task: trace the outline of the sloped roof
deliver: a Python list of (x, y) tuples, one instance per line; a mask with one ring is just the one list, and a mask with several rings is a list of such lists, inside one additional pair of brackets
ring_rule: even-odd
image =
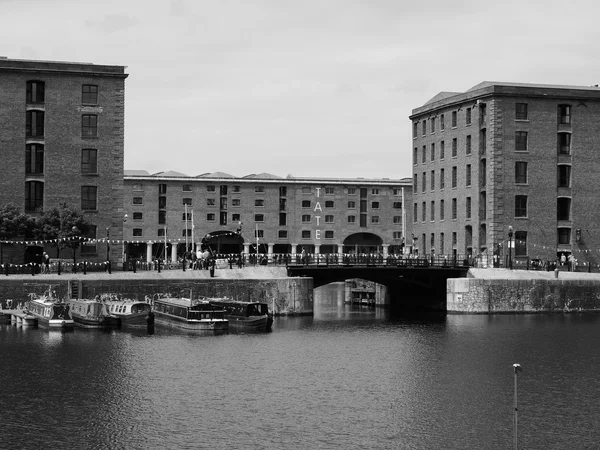
[(425, 105), (439, 101), (453, 96), (456, 95), (461, 94), (458, 92), (454, 92), (444, 91), (439, 93), (425, 103)]
[(163, 177), (189, 177), (189, 175), (184, 174), (180, 172), (172, 171), (165, 171), (163, 172), (158, 172), (154, 174), (152, 174), (152, 176)]
[(258, 174), (250, 174), (243, 177), (243, 178), (247, 178), (266, 179), (280, 179), (283, 177), (278, 176), (268, 173), (262, 173)]
[(124, 170), (124, 176), (148, 176), (150, 175), (148, 171), (144, 170), (126, 170), (128, 169)]
[(222, 172), (213, 172), (211, 173), (204, 173), (196, 176), (196, 178), (238, 178), (230, 174)]

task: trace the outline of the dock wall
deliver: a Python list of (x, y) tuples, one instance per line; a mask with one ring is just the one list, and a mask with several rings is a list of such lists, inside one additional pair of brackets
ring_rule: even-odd
[(447, 279), (447, 313), (481, 314), (512, 313), (563, 312), (586, 311), (600, 311), (600, 279), (491, 279), (469, 278)]

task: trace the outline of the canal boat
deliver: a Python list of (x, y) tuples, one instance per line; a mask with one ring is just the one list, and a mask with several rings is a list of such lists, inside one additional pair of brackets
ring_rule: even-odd
[(103, 328), (116, 327), (119, 325), (119, 321), (117, 317), (110, 314), (106, 304), (99, 299), (71, 299), (69, 302), (71, 314), (76, 326), (84, 328)]
[(31, 296), (31, 300), (27, 303), (27, 312), (37, 319), (38, 325), (50, 328), (73, 328), (74, 324), (74, 321), (70, 313), (70, 305), (59, 301), (50, 294), (38, 297)]
[(126, 328), (146, 328), (153, 324), (154, 316), (151, 305), (143, 301), (129, 300), (109, 300), (105, 302), (108, 313), (117, 318), (121, 327)]
[(232, 299), (220, 298), (207, 300), (212, 304), (225, 310), (225, 318), (229, 320), (229, 330), (260, 331), (271, 331), (273, 322), (272, 314), (269, 313), (267, 303), (238, 301)]
[(161, 298), (154, 301), (153, 311), (155, 315), (155, 321), (156, 325), (180, 329), (199, 334), (206, 333), (218, 333), (228, 331), (229, 322), (224, 316), (225, 311), (220, 307), (213, 305), (208, 300), (193, 300), (185, 298)]

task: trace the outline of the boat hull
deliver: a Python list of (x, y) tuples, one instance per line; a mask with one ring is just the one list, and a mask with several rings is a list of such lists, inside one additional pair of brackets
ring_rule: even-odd
[(206, 334), (215, 333), (215, 334), (228, 332), (229, 326), (229, 321), (225, 319), (188, 319), (155, 311), (155, 323), (157, 326), (184, 330), (187, 332), (202, 334)]
[(271, 331), (273, 321), (271, 317), (267, 316), (255, 317), (241, 317), (233, 315), (227, 315), (226, 313), (225, 318), (229, 320), (229, 326), (231, 330), (241, 331), (245, 330), (250, 331)]
[(106, 316), (102, 317), (86, 317), (80, 316), (73, 314), (73, 319), (76, 326), (83, 328), (102, 328), (119, 327), (119, 320), (115, 317)]

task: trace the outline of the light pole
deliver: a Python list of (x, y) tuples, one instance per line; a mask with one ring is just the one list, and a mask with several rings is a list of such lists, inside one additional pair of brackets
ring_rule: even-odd
[[(76, 244), (73, 244), (73, 269), (73, 273), (76, 273), (77, 269), (76, 258)], [(79, 232), (78, 228), (75, 226), (73, 226), (72, 229), (73, 234), (75, 235), (74, 238), (74, 239), (78, 239), (77, 235)]]
[(511, 226), (510, 225), (508, 229), (509, 245), (509, 269), (513, 270), (512, 253), (512, 245), (513, 231), (513, 227)]
[(109, 240), (110, 232), (108, 226), (106, 229), (106, 260), (108, 263), (109, 259), (109, 251), (110, 249), (109, 244)]
[[(124, 236), (124, 230), (122, 233), (122, 257), (123, 267), (125, 267), (126, 255), (126, 248)], [(128, 218), (128, 214), (126, 213), (125, 212), (123, 219), (123, 224), (125, 224), (126, 223)]]
[(517, 377), (519, 372), (523, 370), (520, 364), (513, 364), (514, 374), (514, 449), (517, 450), (518, 448), (518, 442), (517, 438), (518, 434), (517, 429), (518, 431), (517, 423), (518, 425), (518, 418), (517, 395)]

